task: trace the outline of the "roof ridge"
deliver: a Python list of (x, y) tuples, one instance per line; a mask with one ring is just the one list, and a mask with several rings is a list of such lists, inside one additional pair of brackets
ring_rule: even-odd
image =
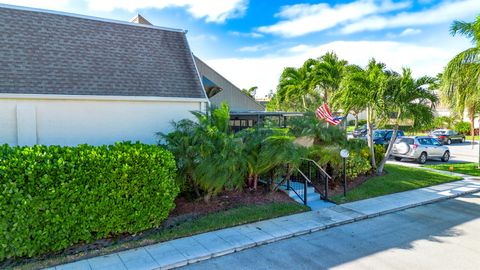
[(60, 11), (51, 10), (47, 9), (36, 8), (21, 6), (0, 3), (0, 8), (10, 9), (17, 10), (34, 12), (64, 16), (76, 18), (89, 20), (98, 21), (109, 23), (121, 24), (131, 26), (148, 28), (167, 31), (187, 33), (187, 30), (183, 29), (175, 28), (164, 27), (153, 25), (140, 24), (136, 23), (118, 20), (99, 17), (92, 16)]

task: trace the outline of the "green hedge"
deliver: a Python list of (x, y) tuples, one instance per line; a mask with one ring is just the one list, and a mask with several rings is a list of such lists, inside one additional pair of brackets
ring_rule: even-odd
[(120, 143), (112, 146), (96, 146), (81, 145), (77, 147), (44, 146), (24, 147), (10, 147), (6, 145), (0, 146), (0, 261), (7, 258), (29, 256), (58, 251), (78, 243), (88, 243), (95, 240), (123, 233), (135, 233), (160, 225), (174, 207), (174, 201), (179, 191), (175, 178), (176, 165), (172, 154), (157, 146), (126, 143)]
[(454, 130), (460, 134), (467, 135), (469, 135), (471, 131), (471, 127), (469, 122), (456, 122), (454, 126)]

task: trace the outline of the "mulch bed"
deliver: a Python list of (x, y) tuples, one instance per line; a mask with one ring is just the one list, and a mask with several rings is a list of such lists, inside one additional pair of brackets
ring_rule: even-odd
[(265, 204), (275, 202), (290, 202), (294, 201), (284, 192), (271, 192), (265, 193), (261, 187), (255, 191), (226, 191), (217, 196), (210, 199), (209, 203), (205, 203), (202, 199), (199, 199), (194, 201), (188, 200), (184, 197), (177, 198), (175, 202), (176, 208), (171, 212), (170, 217), (176, 217), (184, 215), (188, 215), (194, 213), (198, 215), (203, 215), (205, 214), (233, 208), (244, 205), (254, 205)]

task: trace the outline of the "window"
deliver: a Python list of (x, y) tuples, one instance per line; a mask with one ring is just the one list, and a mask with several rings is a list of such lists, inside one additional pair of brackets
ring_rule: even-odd
[(431, 145), (433, 145), (438, 146), (442, 144), (436, 139), (432, 138), (431, 138), (430, 141)]
[(409, 145), (413, 145), (414, 143), (414, 139), (412, 138), (402, 138), (398, 139), (398, 142), (401, 143), (405, 143)]
[(433, 143), (431, 139), (429, 138), (419, 138), (418, 141), (421, 145), (432, 145)]

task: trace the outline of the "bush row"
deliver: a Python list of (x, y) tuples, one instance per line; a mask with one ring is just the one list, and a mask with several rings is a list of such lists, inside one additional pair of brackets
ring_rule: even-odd
[(88, 243), (95, 240), (123, 233), (134, 233), (157, 226), (168, 216), (169, 212), (174, 206), (174, 200), (179, 191), (175, 178), (176, 165), (171, 153), (157, 146), (126, 143), (121, 143), (111, 146), (96, 146), (81, 145), (77, 147), (44, 146), (20, 147), (0, 146), (0, 260), (15, 257), (38, 255), (44, 253), (58, 251), (78, 243)]

